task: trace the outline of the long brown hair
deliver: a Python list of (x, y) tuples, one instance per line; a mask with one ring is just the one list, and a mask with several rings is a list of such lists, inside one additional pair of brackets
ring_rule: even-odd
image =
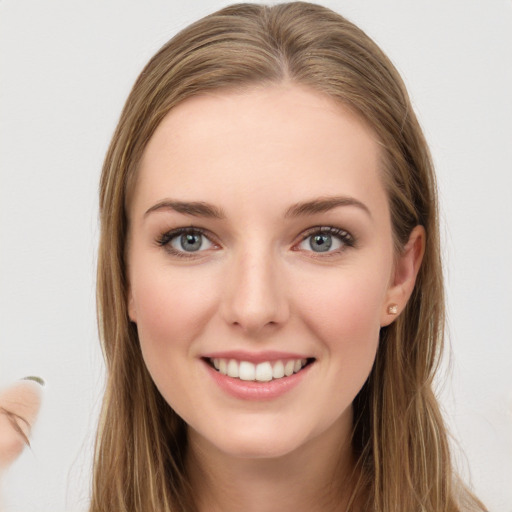
[(466, 490), (454, 486), (446, 430), (431, 386), (443, 346), (444, 304), (435, 178), (428, 148), (401, 79), (391, 62), (365, 33), (335, 12), (314, 4), (295, 2), (271, 7), (249, 4), (233, 5), (202, 19), (175, 36), (149, 62), (137, 80), (127, 100), (105, 160), (100, 187), (101, 238), (99, 251), (97, 292), (99, 328), (109, 375), (97, 438), (91, 512), (194, 511), (193, 501), (184, 470), (186, 426), (157, 392), (143, 362), (136, 329), (127, 316), (125, 246), (128, 227), (126, 211), (141, 155), (159, 123), (172, 108), (189, 97), (211, 90), (236, 89), (287, 80), (322, 93), (352, 108), (373, 128), (382, 148), (382, 173), (388, 193), (396, 250), (401, 251), (415, 225), (425, 226), (426, 250), (414, 291), (403, 313), (389, 326), (382, 329), (377, 357), (371, 375), (354, 401), (353, 446), (361, 476), (353, 494), (365, 497), (364, 510), (383, 512), (449, 512), (484, 509)]

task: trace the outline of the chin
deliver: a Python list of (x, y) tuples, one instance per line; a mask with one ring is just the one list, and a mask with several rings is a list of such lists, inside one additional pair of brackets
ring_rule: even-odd
[(247, 429), (240, 426), (229, 428), (224, 427), (221, 432), (215, 433), (210, 430), (206, 436), (196, 432), (192, 434), (192, 442), (198, 442), (201, 446), (213, 448), (227, 456), (245, 459), (267, 459), (284, 457), (294, 452), (307, 444), (311, 439), (311, 433), (275, 425), (262, 425), (255, 422)]
[(237, 442), (232, 443), (233, 439), (223, 447), (218, 446), (225, 454), (235, 458), (248, 459), (277, 459), (293, 453), (300, 445), (291, 443), (287, 440), (275, 439), (263, 439), (241, 439)]

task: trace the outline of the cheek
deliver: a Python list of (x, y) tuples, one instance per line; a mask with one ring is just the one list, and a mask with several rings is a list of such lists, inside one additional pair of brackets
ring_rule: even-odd
[(212, 314), (212, 297), (205, 293), (205, 289), (211, 289), (212, 284), (205, 275), (203, 280), (191, 279), (186, 270), (179, 270), (156, 266), (153, 261), (153, 266), (134, 265), (132, 274), (134, 278), (131, 282), (131, 294), (136, 317), (137, 330), (144, 362), (156, 385), (168, 403), (178, 407), (182, 400), (188, 397), (189, 390), (185, 384), (190, 376), (184, 362), (195, 355), (195, 341), (200, 335)]
[(341, 372), (343, 385), (351, 387), (353, 382), (355, 391), (363, 384), (372, 367), (379, 341), (380, 323), (382, 305), (386, 295), (387, 283), (386, 276), (382, 273), (354, 271), (341, 273), (326, 280), (324, 286), (308, 290), (308, 294), (302, 294), (300, 307), (308, 328), (322, 343), (322, 347), (330, 361), (334, 361), (333, 371)]
[(308, 317), (312, 323), (335, 336), (336, 332), (365, 332), (369, 330), (378, 332), (380, 325), (380, 316), (387, 289), (387, 276), (382, 273), (356, 269), (354, 271), (334, 272), (321, 281), (317, 280), (320, 285), (310, 287), (299, 294), (302, 306), (311, 312)]
[(211, 295), (205, 293), (205, 289), (212, 289), (212, 284), (206, 275), (201, 278), (189, 276), (189, 272), (185, 271), (180, 272), (173, 269), (158, 269), (154, 266), (152, 270), (134, 268), (131, 294), (140, 338), (151, 340), (152, 343), (175, 344), (190, 338), (197, 332), (200, 331), (211, 314), (213, 301)]

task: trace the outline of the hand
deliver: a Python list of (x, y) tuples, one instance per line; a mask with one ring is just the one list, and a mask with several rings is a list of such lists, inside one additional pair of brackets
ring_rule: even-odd
[(22, 452), (25, 446), (30, 445), (29, 440), (31, 429), (36, 419), (41, 404), (43, 380), (37, 377), (28, 377), (1, 391), (0, 392), (0, 474), (6, 470)]

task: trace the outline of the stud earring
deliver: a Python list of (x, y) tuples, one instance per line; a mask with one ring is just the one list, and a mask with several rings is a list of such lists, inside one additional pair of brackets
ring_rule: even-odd
[(390, 304), (387, 309), (388, 314), (392, 315), (396, 315), (398, 312), (398, 305), (396, 304)]

